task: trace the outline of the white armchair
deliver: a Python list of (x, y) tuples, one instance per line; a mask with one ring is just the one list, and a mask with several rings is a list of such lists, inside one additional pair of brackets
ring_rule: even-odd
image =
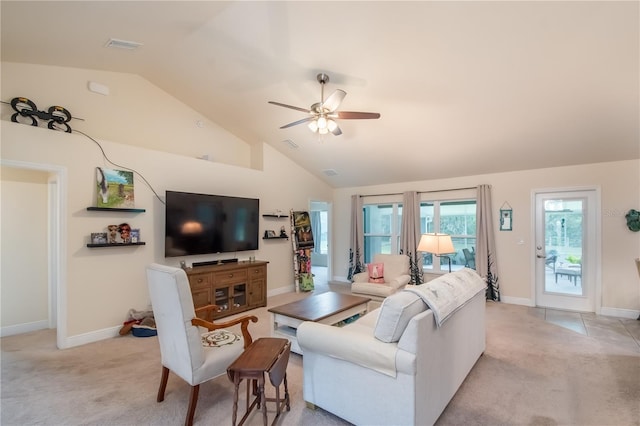
[(354, 275), (351, 289), (352, 293), (364, 295), (376, 301), (381, 301), (406, 286), (410, 281), (410, 266), (409, 257), (405, 255), (376, 254), (373, 259), (372, 264), (380, 263), (384, 265), (384, 282), (378, 283), (369, 282), (369, 270)]
[[(191, 385), (191, 395), (185, 422), (187, 426), (192, 424), (198, 397), (200, 384), (226, 373), (227, 368), (244, 350), (253, 341), (248, 329), (249, 321), (257, 322), (256, 316), (246, 316), (222, 323), (215, 324), (196, 317), (191, 291), (185, 271), (181, 269), (153, 263), (146, 268), (148, 284), (161, 352), (162, 372), (161, 381), (157, 397), (158, 403), (163, 401), (170, 370)], [(222, 328), (228, 328), (240, 324), (242, 337), (233, 343), (214, 347), (203, 347), (200, 326), (210, 331)], [(214, 304), (198, 309), (197, 312), (218, 309)]]

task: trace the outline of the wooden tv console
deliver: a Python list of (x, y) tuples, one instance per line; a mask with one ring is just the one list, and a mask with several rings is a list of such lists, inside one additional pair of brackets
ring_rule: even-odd
[(225, 317), (259, 307), (266, 307), (267, 281), (267, 261), (242, 261), (237, 262), (194, 267), (186, 270), (190, 285), (195, 308), (213, 304), (219, 306), (219, 311), (214, 313), (213, 319)]

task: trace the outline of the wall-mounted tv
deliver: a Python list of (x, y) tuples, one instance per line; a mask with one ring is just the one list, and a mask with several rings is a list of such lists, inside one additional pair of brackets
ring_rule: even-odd
[(171, 257), (244, 251), (258, 249), (259, 231), (259, 199), (169, 191), (166, 191), (165, 257)]

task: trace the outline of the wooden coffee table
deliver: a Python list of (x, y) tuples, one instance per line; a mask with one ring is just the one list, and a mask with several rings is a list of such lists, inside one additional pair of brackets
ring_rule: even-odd
[(301, 350), (297, 341), (296, 331), (301, 322), (311, 321), (329, 325), (340, 326), (344, 321), (357, 315), (361, 315), (367, 312), (367, 306), (370, 298), (335, 292), (327, 292), (307, 297), (298, 301), (268, 309), (272, 314), (273, 325), (272, 336), (277, 337), (285, 337), (291, 341), (291, 351), (302, 355)]

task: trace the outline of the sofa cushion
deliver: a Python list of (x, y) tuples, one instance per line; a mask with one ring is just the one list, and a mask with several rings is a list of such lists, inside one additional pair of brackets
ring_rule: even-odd
[(375, 337), (384, 342), (397, 342), (402, 335), (407, 325), (413, 316), (427, 309), (426, 305), (418, 295), (408, 292), (399, 292), (385, 299), (382, 304), (374, 332)]
[(386, 283), (380, 284), (381, 283), (358, 282), (354, 282), (351, 287), (352, 294), (376, 297), (382, 299), (387, 297), (393, 294), (397, 291), (397, 288)]
[(368, 270), (369, 278), (368, 282), (373, 283), (385, 283), (384, 276), (384, 263), (371, 263), (367, 265)]

